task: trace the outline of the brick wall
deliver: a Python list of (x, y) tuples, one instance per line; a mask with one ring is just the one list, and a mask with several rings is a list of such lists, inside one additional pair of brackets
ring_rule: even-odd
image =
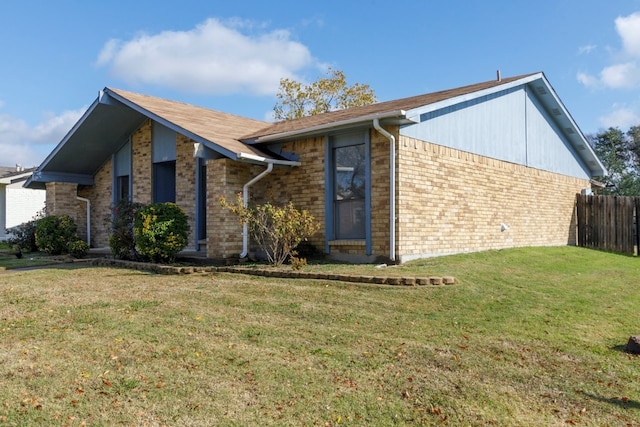
[(234, 215), (220, 205), (219, 200), (223, 196), (229, 203), (235, 203), (237, 194), (242, 191), (243, 185), (251, 179), (249, 164), (240, 163), (227, 159), (207, 160), (206, 166), (207, 170), (207, 256), (215, 259), (236, 257), (242, 252), (242, 226)]
[(182, 135), (178, 134), (176, 144), (176, 204), (184, 211), (188, 218), (190, 230), (187, 244), (187, 248), (194, 248), (196, 226), (195, 222), (196, 214), (196, 166), (197, 162), (193, 155), (193, 147), (194, 141)]
[[(109, 225), (104, 221), (111, 216), (111, 203), (113, 198), (112, 191), (112, 162), (110, 157), (107, 162), (105, 162), (94, 176), (94, 186), (78, 187), (78, 195), (91, 200), (91, 246), (100, 248), (109, 246), (108, 239), (110, 232)], [(85, 214), (83, 203), (79, 207), (81, 216)]]
[[(286, 143), (281, 147), (284, 152), (299, 156), (302, 167), (275, 167), (272, 173), (254, 185), (251, 190), (251, 197), (254, 202), (274, 201), (281, 204), (291, 201), (297, 209), (306, 209), (314, 217), (316, 222), (320, 224), (320, 231), (310, 238), (309, 242), (320, 252), (324, 252), (325, 230), (325, 181), (324, 172), (325, 160), (324, 137), (314, 137)], [(251, 172), (254, 176), (266, 167), (260, 167)]]
[(132, 198), (134, 202), (148, 204), (152, 202), (152, 121), (148, 120), (134, 132), (131, 138), (132, 144)]
[[(581, 189), (591, 187), (588, 180), (569, 177), (492, 159), (402, 136), (398, 144), (397, 241), (397, 255), (403, 261), (424, 256), (524, 246), (542, 246), (576, 244), (574, 209), (575, 196)], [(508, 230), (501, 230), (501, 224), (507, 224)]]

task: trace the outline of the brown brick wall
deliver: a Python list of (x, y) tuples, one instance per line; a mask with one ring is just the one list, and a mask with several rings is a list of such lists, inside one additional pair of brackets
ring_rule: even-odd
[(131, 140), (132, 140), (132, 198), (134, 202), (148, 204), (152, 202), (152, 121), (148, 120), (133, 133)]
[[(258, 203), (267, 201), (271, 201), (282, 204), (291, 201), (297, 209), (306, 209), (320, 225), (320, 231), (310, 238), (309, 242), (320, 252), (324, 252), (325, 228), (325, 180), (324, 176), (325, 154), (325, 137), (320, 137), (304, 139), (283, 144), (282, 148), (284, 152), (299, 156), (302, 167), (275, 167), (272, 173), (254, 185), (251, 190), (251, 200)], [(266, 167), (258, 167), (252, 171), (252, 176), (256, 175)]]
[[(581, 189), (590, 187), (589, 181), (543, 171), (511, 163), (488, 158), (402, 136), (398, 149), (398, 195), (397, 255), (402, 260), (432, 255), (514, 247), (576, 244), (574, 209), (575, 196)], [(501, 231), (501, 224), (509, 225), (509, 230)]]
[[(82, 187), (78, 189), (78, 195), (91, 200), (91, 245), (94, 247), (105, 247), (109, 246), (108, 239), (110, 232), (108, 224), (104, 221), (111, 215), (112, 189), (112, 162), (110, 157), (102, 166), (94, 176), (94, 185), (90, 187)], [(85, 215), (84, 206), (80, 210), (80, 215)], [(85, 205), (84, 202), (80, 205)]]
[(249, 164), (240, 163), (227, 159), (207, 160), (206, 164), (207, 170), (207, 256), (215, 259), (236, 257), (242, 252), (242, 226), (234, 215), (220, 205), (219, 200), (223, 196), (229, 203), (235, 203), (237, 194), (241, 192), (243, 185), (251, 179)]
[(195, 234), (196, 226), (195, 222), (196, 212), (196, 166), (197, 162), (193, 155), (193, 147), (194, 141), (182, 135), (178, 134), (176, 144), (176, 204), (184, 211), (188, 218), (190, 230), (188, 239), (187, 248), (194, 248), (195, 242)]

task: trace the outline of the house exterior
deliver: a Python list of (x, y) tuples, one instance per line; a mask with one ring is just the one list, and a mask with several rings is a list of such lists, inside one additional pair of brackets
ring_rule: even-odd
[(401, 262), (424, 257), (507, 247), (575, 244), (575, 194), (591, 187), (592, 179), (605, 173), (604, 167), (542, 72), (485, 82), (449, 90), (271, 124), (171, 101), (106, 87), (75, 126), (34, 173), (26, 185), (31, 188), (46, 188), (48, 213), (71, 215), (88, 234), (93, 247), (107, 246), (109, 231), (103, 223), (115, 201), (127, 197), (137, 202), (176, 201), (190, 219), (190, 249), (205, 251), (209, 258), (245, 257), (252, 249), (238, 221), (219, 204), (219, 198), (234, 199), (240, 192), (249, 201), (292, 201), (297, 207), (309, 210), (322, 226), (309, 242), (332, 258), (362, 262), (384, 259)]
[(29, 221), (39, 212), (44, 208), (45, 195), (45, 191), (41, 190), (34, 190), (23, 188), (23, 184), (31, 175), (35, 168), (26, 169), (18, 165), (14, 167), (6, 167), (0, 166), (0, 240), (7, 240), (9, 236), (6, 231), (8, 229)]

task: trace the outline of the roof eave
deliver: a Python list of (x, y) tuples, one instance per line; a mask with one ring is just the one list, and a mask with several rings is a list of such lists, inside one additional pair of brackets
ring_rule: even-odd
[(337, 129), (371, 122), (375, 119), (381, 120), (390, 119), (396, 119), (403, 121), (414, 122), (407, 118), (405, 110), (395, 110), (387, 112), (377, 113), (367, 115), (318, 125), (269, 135), (261, 136), (255, 139), (254, 143), (263, 143), (289, 139), (326, 132)]

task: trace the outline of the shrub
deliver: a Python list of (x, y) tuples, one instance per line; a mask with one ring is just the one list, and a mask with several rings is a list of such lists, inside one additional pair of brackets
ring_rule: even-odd
[(220, 198), (221, 205), (227, 208), (238, 217), (241, 222), (246, 223), (252, 236), (260, 248), (265, 252), (268, 259), (271, 264), (278, 266), (297, 254), (295, 250), (296, 246), (316, 232), (319, 227), (314, 218), (307, 210), (297, 210), (291, 201), (282, 207), (269, 203), (248, 207), (244, 206), (239, 194), (235, 204), (228, 203), (224, 198)]
[(112, 214), (105, 219), (111, 233), (109, 237), (109, 244), (112, 253), (117, 259), (135, 260), (140, 257), (136, 249), (136, 243), (134, 231), (134, 222), (136, 213), (143, 205), (139, 203), (134, 203), (126, 199), (119, 201), (112, 209)]
[(86, 241), (78, 239), (69, 243), (68, 247), (68, 251), (71, 256), (75, 258), (84, 258), (89, 250), (89, 245)]
[(36, 225), (38, 220), (44, 217), (46, 213), (45, 209), (43, 209), (35, 215), (30, 221), (24, 223), (13, 227), (7, 230), (7, 233), (10, 234), (9, 242), (16, 250), (23, 251), (34, 252), (38, 250), (36, 242)]
[(141, 208), (136, 212), (134, 224), (134, 233), (136, 241), (136, 246), (140, 254), (150, 259), (154, 262), (170, 262), (174, 260), (177, 253), (185, 247), (187, 243), (189, 228), (187, 216), (175, 203), (155, 203)]
[(77, 228), (75, 223), (71, 217), (67, 215), (50, 215), (37, 220), (36, 231), (36, 244), (38, 249), (52, 255), (57, 255), (68, 252), (68, 246), (71, 241), (76, 240), (76, 234)]

